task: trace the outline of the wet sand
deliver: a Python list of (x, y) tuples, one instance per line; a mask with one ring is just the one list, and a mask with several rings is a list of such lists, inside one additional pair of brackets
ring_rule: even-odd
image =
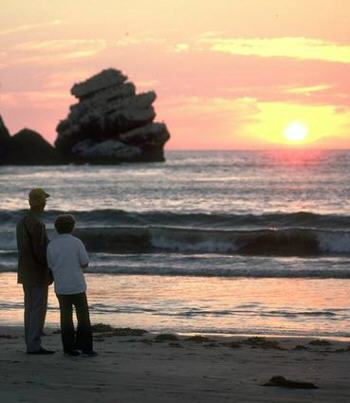
[[(60, 337), (53, 329), (46, 329), (47, 334), (43, 339), (43, 345), (56, 351), (52, 356), (33, 356), (24, 354), (23, 328), (1, 326), (0, 331), (0, 402), (21, 402), (106, 402), (163, 402), (277, 402), (292, 403), (313, 401), (330, 403), (350, 401), (350, 342), (315, 340), (299, 338), (224, 337), (194, 337), (171, 335), (158, 335), (127, 330), (118, 330), (99, 327), (94, 335), (95, 349), (100, 355), (93, 358), (82, 357), (68, 358), (63, 356)], [(315, 385), (317, 389), (290, 388), (279, 386), (261, 386), (275, 376), (283, 376), (289, 380), (309, 382)]]

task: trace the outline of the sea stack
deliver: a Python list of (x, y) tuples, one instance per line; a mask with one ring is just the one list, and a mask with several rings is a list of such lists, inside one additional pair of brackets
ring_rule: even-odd
[(156, 114), (152, 105), (156, 98), (155, 92), (151, 91), (144, 93), (136, 94), (135, 86), (122, 72), (115, 69), (107, 69), (80, 83), (74, 85), (70, 93), (78, 99), (78, 103), (71, 106), (68, 117), (60, 122), (57, 127), (58, 136), (55, 142), (56, 148), (67, 162), (101, 164), (113, 164), (121, 162), (145, 162), (164, 161), (164, 145), (170, 137), (167, 127), (164, 123), (154, 122)]
[(4, 157), (4, 164), (11, 165), (54, 165), (61, 164), (62, 161), (56, 149), (49, 143), (38, 133), (30, 129), (24, 128), (14, 135), (10, 137), (6, 154)]
[(13, 136), (10, 135), (9, 131), (5, 125), (1, 116), (0, 117), (0, 165), (54, 165), (62, 163), (61, 157), (53, 146), (46, 141), (40, 134), (32, 130), (26, 128), (21, 130)]
[(2, 119), (1, 114), (0, 117), (0, 164), (4, 163), (4, 159), (7, 154), (10, 140), (10, 134)]

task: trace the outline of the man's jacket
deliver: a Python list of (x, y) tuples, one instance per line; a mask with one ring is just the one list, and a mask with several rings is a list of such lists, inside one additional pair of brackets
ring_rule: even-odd
[(18, 223), (16, 228), (18, 255), (18, 283), (21, 283), (25, 286), (45, 286), (52, 283), (52, 276), (47, 264), (46, 251), (48, 243), (48, 239), (45, 226), (41, 219), (39, 214), (29, 211)]

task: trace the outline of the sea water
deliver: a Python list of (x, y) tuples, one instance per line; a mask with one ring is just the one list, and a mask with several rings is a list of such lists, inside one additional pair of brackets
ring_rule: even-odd
[[(173, 331), (185, 333), (266, 334), (350, 337), (350, 305), (349, 298), (350, 276), (350, 151), (313, 151), (291, 150), (287, 151), (168, 151), (166, 163), (126, 164), (112, 166), (0, 167), (0, 323), (21, 324), (23, 314), (22, 289), (16, 283), (16, 257), (15, 224), (26, 211), (28, 191), (34, 187), (42, 187), (51, 194), (44, 217), (50, 237), (56, 236), (52, 225), (58, 214), (64, 212), (74, 213), (77, 221), (76, 235), (85, 242), (91, 257), (87, 278), (91, 314), (94, 322), (107, 322), (117, 326), (135, 326), (157, 331)], [(53, 325), (58, 323), (58, 310), (55, 296), (51, 290), (47, 322)]]

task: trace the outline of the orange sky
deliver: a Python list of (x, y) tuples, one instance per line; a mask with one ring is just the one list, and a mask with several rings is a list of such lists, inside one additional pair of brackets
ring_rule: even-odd
[[(136, 85), (139, 92), (154, 89), (158, 95), (155, 105), (159, 120), (167, 123), (172, 136), (167, 149), (220, 149), (279, 148), (292, 145), (323, 148), (350, 148), (350, 27), (349, 23), (350, 1), (344, 0), (136, 0), (68, 0), (32, 1), (1, 0), (0, 17), (0, 112), (12, 133), (26, 126), (38, 131), (51, 141), (56, 138), (55, 128), (59, 120), (67, 115), (69, 105), (75, 102), (69, 91), (74, 82), (81, 81), (105, 68), (114, 67), (125, 72)], [(287, 140), (283, 131), (293, 122), (299, 122), (308, 129), (308, 136), (299, 144)]]

